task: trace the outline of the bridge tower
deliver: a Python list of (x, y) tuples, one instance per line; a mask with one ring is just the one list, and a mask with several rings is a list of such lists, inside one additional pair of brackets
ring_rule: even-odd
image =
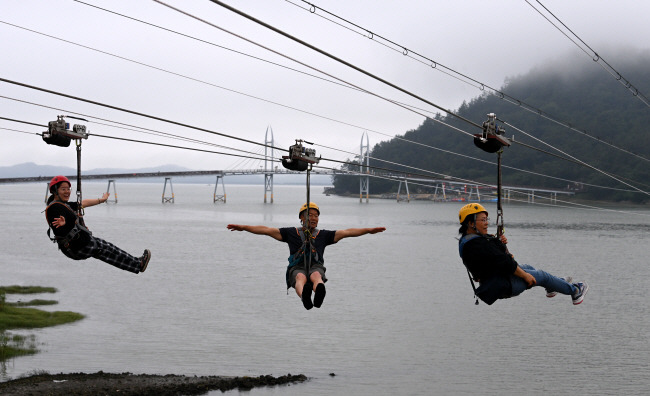
[[(408, 187), (408, 180), (405, 176), (404, 179), (399, 181), (399, 184), (396, 198), (398, 203), (401, 201), (405, 200), (410, 203), (410, 195)], [(402, 185), (403, 182), (405, 186), (406, 196), (406, 198), (402, 198), (400, 195)]]
[[(113, 187), (113, 198), (112, 202), (117, 203), (118, 201), (116, 189), (116, 184), (114, 179), (110, 179), (108, 180), (107, 191), (105, 192), (110, 193), (111, 184)], [(110, 198), (105, 202), (107, 203), (111, 202)]]
[[(216, 179), (214, 192), (213, 197), (213, 203), (215, 203), (219, 201), (223, 202), (225, 205), (226, 201), (226, 194), (224, 180), (224, 176), (223, 172), (221, 173), (216, 175)], [(222, 192), (221, 194), (218, 194), (218, 187), (220, 182), (221, 182)]]
[[(273, 132), (270, 124), (267, 128), (265, 136), (265, 149), (264, 170), (265, 172), (264, 177), (265, 179), (264, 184), (265, 188), (264, 193), (264, 203), (267, 203), (267, 193), (271, 194), (270, 195), (270, 203), (273, 203), (273, 151), (274, 143)], [(267, 154), (270, 150), (271, 155)], [(269, 136), (269, 131), (270, 133), (270, 139)]]
[[(368, 135), (365, 130), (361, 138), (359, 162), (360, 166), (359, 173), (360, 171), (360, 202), (364, 201), (363, 200), (363, 195), (365, 192), (366, 204), (369, 200), (369, 142)], [(365, 138), (365, 146), (364, 143), (364, 136)]]
[[(162, 199), (162, 203), (174, 203), (174, 195), (172, 181), (171, 177), (165, 177), (164, 188), (163, 187)], [(166, 189), (167, 185), (168, 181), (169, 183), (171, 194), (171, 196), (167, 196), (166, 193)]]

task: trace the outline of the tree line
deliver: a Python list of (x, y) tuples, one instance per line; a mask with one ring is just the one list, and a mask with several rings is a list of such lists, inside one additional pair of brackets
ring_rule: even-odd
[[(563, 61), (544, 68), (537, 68), (525, 75), (507, 79), (500, 91), (565, 124), (570, 124), (577, 132), (509, 102), (492, 93), (485, 93), (460, 106), (454, 113), (480, 124), (487, 119), (487, 113), (495, 113), (498, 118), (569, 155), (644, 191), (650, 191), (650, 108), (601, 68), (594, 65), (579, 67)], [(418, 127), (392, 139), (378, 143), (371, 150), (371, 157), (390, 161), (411, 167), (479, 182), (495, 184), (497, 175), (496, 154), (486, 153), (475, 146), (471, 137), (453, 130), (437, 121), (452, 125), (476, 135), (482, 131), (452, 116), (438, 114), (426, 119)], [(559, 158), (567, 156), (520, 132), (498, 123), (506, 128), (506, 136), (518, 143), (504, 149), (502, 160), (504, 185), (573, 190), (580, 198), (643, 203), (650, 202), (648, 196), (589, 167)], [(617, 59), (617, 67), (643, 94), (650, 94), (650, 52)], [(359, 176), (337, 175), (332, 179), (337, 194), (355, 193), (359, 192)], [(398, 182), (373, 178), (371, 182), (371, 193), (395, 192), (398, 186)], [(410, 168), (391, 165), (370, 158), (371, 167), (389, 168), (406, 174), (421, 173)], [(341, 168), (358, 172), (358, 158), (352, 160)], [(455, 154), (433, 149), (422, 145), (435, 147)], [(528, 148), (518, 142), (540, 149)], [(627, 153), (610, 145), (625, 149)], [(422, 143), (418, 145), (404, 140)]]

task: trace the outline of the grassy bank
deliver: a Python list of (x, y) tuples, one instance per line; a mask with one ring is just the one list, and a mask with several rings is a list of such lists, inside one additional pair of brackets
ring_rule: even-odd
[(28, 307), (39, 305), (53, 305), (58, 301), (37, 299), (24, 302), (6, 302), (6, 294), (27, 294), (56, 293), (56, 288), (35, 286), (2, 286), (0, 290), (0, 361), (14, 357), (38, 352), (34, 335), (23, 335), (13, 334), (7, 330), (30, 329), (60, 325), (83, 319), (83, 315), (74, 312), (62, 311), (50, 312)]

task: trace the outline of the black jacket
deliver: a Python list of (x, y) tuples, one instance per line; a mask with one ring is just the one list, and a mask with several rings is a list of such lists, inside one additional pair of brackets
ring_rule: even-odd
[(474, 279), (480, 281), (480, 286), (476, 289), (477, 296), (487, 304), (490, 305), (500, 298), (507, 298), (511, 296), (512, 292), (510, 276), (513, 275), (517, 267), (517, 263), (511, 255), (507, 252), (506, 247), (498, 238), (491, 235), (481, 235), (466, 242), (462, 248), (461, 256), (464, 263)]
[[(56, 237), (66, 237), (75, 227), (78, 221), (83, 226), (83, 220), (77, 216), (76, 212), (77, 208), (77, 202), (67, 202), (55, 201), (50, 203), (46, 209), (46, 219), (53, 232)], [(90, 242), (90, 234), (86, 232), (84, 227), (84, 232), (79, 232), (71, 241), (70, 239), (68, 248), (72, 250), (79, 250), (85, 246)], [(65, 219), (65, 225), (61, 227), (55, 227), (51, 225), (54, 219), (63, 216)], [(63, 248), (62, 243), (58, 243), (60, 247)]]

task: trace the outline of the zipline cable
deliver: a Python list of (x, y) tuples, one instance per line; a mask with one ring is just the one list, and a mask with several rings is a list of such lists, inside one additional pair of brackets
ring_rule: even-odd
[[(52, 36), (38, 32), (22, 27), (1, 21), (0, 22), (32, 32), (44, 35), (48, 37), (53, 38), (88, 49), (96, 51), (141, 65), (178, 76), (226, 90), (253, 98), (296, 110), (316, 116), (321, 117), (337, 122), (342, 122), (326, 117), (322, 116), (278, 103), (230, 89), (213, 84), (177, 73), (136, 61), (103, 51), (99, 50)], [(434, 120), (448, 127), (458, 130), (457, 128), (438, 120)], [(427, 118), (431, 119), (429, 116), (419, 113)], [(470, 133), (460, 130), (459, 131), (468, 134)], [(399, 104), (399, 102), (388, 100), (390, 101)], [(371, 131), (377, 133), (382, 134), (382, 133), (375, 131)], [(409, 105), (402, 104), (402, 107)], [(398, 138), (400, 137), (390, 136), (394, 138)], [(351, 124), (343, 123), (352, 126)], [(532, 146), (528, 146), (527, 147), (532, 148)], [(237, 150), (237, 149), (230, 148), (230, 149)], [(386, 134), (382, 135), (391, 136)], [(405, 139), (401, 140), (410, 141)], [(359, 128), (361, 127), (355, 126), (355, 127)], [(218, 147), (220, 145), (214, 145)]]
[[(194, 148), (138, 140), (97, 134), (91, 134), (95, 136), (110, 139), (127, 141), (137, 143), (167, 147), (222, 155), (226, 155), (257, 160), (264, 160), (260, 157), (253, 157), (228, 153), (224, 153)], [(589, 205), (554, 199), (554, 201), (563, 203), (570, 205), (578, 206), (583, 209), (589, 209), (644, 216), (650, 216), (645, 213), (639, 213), (616, 210), (608, 208), (601, 208)], [(400, 178), (384, 176), (377, 174), (363, 174), (353, 171), (321, 166), (320, 165), (315, 168), (329, 170), (336, 173), (367, 176), (387, 180), (396, 181)], [(464, 183), (493, 188), (495, 185), (470, 180), (465, 181)], [(525, 192), (519, 191), (515, 188), (508, 188), (512, 193), (530, 196), (531, 194)], [(434, 185), (421, 183), (412, 181), (412, 184), (430, 188), (434, 188)], [(0, 128), (12, 131), (40, 136), (40, 134), (23, 131), (17, 131), (6, 128)], [(532, 194), (533, 197), (540, 199), (551, 199), (547, 197)], [(526, 201), (509, 198), (514, 201), (517, 202), (531, 203)], [(545, 205), (535, 201), (535, 205)], [(395, 171), (395, 173), (403, 174), (404, 172)], [(40, 124), (30, 123), (29, 124), (41, 126)], [(280, 160), (272, 159), (272, 161), (280, 162)], [(350, 165), (356, 165), (358, 164), (348, 163)], [(458, 181), (463, 179), (454, 178)], [(564, 206), (570, 208), (574, 206)], [(553, 206), (558, 207), (555, 203)], [(451, 181), (447, 179), (445, 182)]]
[(580, 49), (624, 86), (636, 97), (644, 103), (648, 107), (650, 107), (650, 102), (647, 97), (626, 79), (615, 69), (599, 54), (586, 43), (553, 13), (538, 0), (536, 0), (539, 5), (543, 7), (546, 11), (587, 48), (593, 53), (590, 54), (563, 31), (537, 8), (527, 0), (523, 0), (528, 4), (552, 25)]
[[(395, 42), (374, 32), (305, 0), (300, 0), (304, 3), (309, 4), (309, 12), (357, 34), (367, 37), (375, 42), (411, 58), (436, 70), (457, 79), (482, 91), (489, 90), (499, 98), (561, 126), (616, 149), (646, 161), (650, 161), (650, 159), (643, 156), (630, 150), (617, 146), (598, 137), (593, 136), (586, 131), (575, 128), (571, 123), (564, 121), (559, 121), (556, 116), (547, 113), (539, 108), (525, 102), (464, 74), (444, 65), (439, 62), (434, 60)], [(358, 32), (317, 13), (316, 10), (320, 10), (331, 16), (365, 32), (365, 34)], [(285, 1), (301, 9), (306, 10), (306, 8), (296, 4), (289, 0)], [(380, 39), (395, 47), (391, 47), (380, 42), (376, 38)], [(414, 58), (411, 54), (415, 55), (421, 59)], [(460, 78), (453, 75), (454, 74), (463, 78)]]
[[(330, 80), (323, 77), (284, 65), (265, 59), (209, 41), (162, 26), (123, 14), (104, 8), (78, 0), (72, 0), (78, 3), (88, 6), (137, 22), (174, 34), (209, 45), (247, 57), (276, 66), (315, 78), (346, 87), (351, 88), (345, 84)], [(99, 52), (106, 53), (103, 51), (99, 50), (46, 34), (5, 22), (1, 21), (0, 22), (7, 24), (39, 34), (76, 45)], [(113, 54), (105, 53), (111, 55)]]
[[(471, 125), (478, 128), (482, 128), (482, 126), (453, 112), (423, 98), (407, 90), (385, 80), (367, 71), (329, 53), (310, 44), (247, 14), (218, 0), (210, 0), (210, 1), (269, 29), (303, 45), (353, 69), (358, 71), (399, 91), (430, 105)], [(230, 32), (207, 21), (174, 7), (159, 0), (152, 0), (158, 3), (183, 14), (193, 18), (252, 43), (261, 47), (261, 45), (253, 42), (237, 34)], [(335, 78), (340, 81), (341, 80), (319, 70), (320, 72)], [(369, 93), (368, 90), (362, 90)], [(351, 85), (355, 84), (347, 83)]]
[[(6, 22), (0, 21), (2, 23), (38, 34), (84, 48), (150, 68), (200, 83), (208, 85), (237, 94), (307, 114), (360, 129), (365, 129), (359, 126), (324, 116), (318, 114), (246, 93), (188, 76), (121, 56), (63, 39)], [(302, 65), (341, 81), (340, 85), (368, 94), (389, 102), (419, 115), (446, 126), (459, 132), (471, 135), (471, 134), (456, 127), (439, 120), (430, 117), (416, 110), (427, 111), (417, 107), (384, 97), (354, 85), (308, 65), (256, 43), (248, 40), (231, 32), (224, 30), (226, 32), (241, 38)], [(197, 19), (218, 29), (223, 29), (208, 22), (192, 16)], [(329, 82), (337, 83), (334, 81), (322, 79)]]
[[(586, 186), (625, 192), (638, 192), (635, 190), (630, 190), (598, 185), (571, 180), (523, 169), (507, 165), (503, 165), (504, 168), (537, 176), (572, 183), (580, 183)], [(411, 143), (422, 146), (449, 154), (493, 165), (497, 164), (488, 160), (478, 158), (429, 145), (422, 143), (401, 138), (396, 136), (395, 139), (399, 139)], [(552, 153), (518, 141), (513, 142), (522, 146), (539, 152), (551, 156), (579, 165), (584, 166), (581, 162)], [(358, 153), (343, 150), (328, 146), (316, 143), (313, 145), (356, 156)], [(386, 160), (369, 155), (369, 159), (389, 163), (408, 168), (412, 168), (411, 166)], [(650, 187), (650, 185), (629, 179), (619, 175), (611, 174), (622, 179), (631, 181), (644, 186)]]
[[(314, 113), (257, 96), (202, 80), (179, 73), (122, 56), (54, 36), (37, 31), (0, 20), (1, 23), (60, 41), (89, 50), (93, 51), (156, 70), (199, 83), (207, 85), (233, 93), (275, 105), (293, 110), (321, 118), (353, 127), (363, 129), (362, 127), (341, 121)], [(362, 89), (345, 84), (323, 78), (315, 75), (309, 74), (310, 76), (354, 90), (364, 92)], [(296, 69), (292, 69), (282, 65), (277, 65), (298, 72), (302, 72)], [(253, 57), (264, 62), (264, 59)], [(248, 56), (252, 56), (242, 52), (241, 54)], [(160, 29), (168, 30), (165, 27)], [(221, 48), (230, 49), (225, 47)], [(142, 22), (148, 24), (148, 22)], [(238, 53), (238, 51), (232, 50)]]
[[(70, 114), (70, 113), (80, 115), (92, 119), (99, 119), (103, 121), (110, 122), (121, 125), (121, 126), (100, 123), (102, 122), (92, 121), (95, 124), (147, 134), (195, 143), (212, 146), (249, 154), (258, 154), (258, 153), (227, 146), (173, 134), (169, 133), (123, 123), (115, 121), (108, 120), (85, 114), (52, 107), (7, 97), (0, 95), (0, 98), (10, 99), (37, 106), (49, 108)], [(47, 128), (49, 126), (0, 116), (0, 119)], [(131, 128), (123, 127), (127, 126)]]
[[(235, 13), (267, 28), (315, 51), (364, 74), (406, 94), (424, 102), (445, 112), (469, 124), (481, 128), (483, 127), (461, 116), (443, 108), (425, 99), (383, 79), (331, 54), (281, 30), (237, 9), (226, 4), (218, 0), (210, 0), (211, 2), (221, 6)], [(171, 6), (159, 0), (154, 1), (196, 19), (204, 22), (216, 27), (216, 26), (210, 23), (177, 8)], [(629, 186), (630, 185), (615, 178), (614, 179)], [(646, 191), (639, 190), (649, 195)], [(593, 170), (599, 170), (594, 167)], [(635, 189), (637, 187), (630, 186)], [(238, 35), (236, 37), (242, 37)]]
[[(22, 83), (10, 80), (0, 77), (0, 81), (52, 94), (104, 107), (123, 112), (172, 124), (204, 132), (209, 133), (260, 146), (267, 146), (263, 143), (255, 142), (255, 141), (226, 134), (187, 124), (182, 123), (143, 113), (134, 111), (103, 103), (70, 95), (59, 92)], [(280, 149), (276, 147), (271, 147), (275, 149)]]
[[(370, 156), (371, 160), (382, 162), (393, 165), (446, 178), (446, 180), (454, 181), (487, 186), (493, 186), (488, 183), (483, 184), (474, 180), (458, 178), (458, 177), (440, 173), (392, 161)], [(513, 170), (531, 174), (536, 176), (548, 178), (571, 183), (579, 183), (590, 187), (625, 192), (637, 192), (633, 190), (627, 190), (616, 188), (575, 181), (538, 173), (509, 166), (503, 166)], [(245, 153), (253, 154), (255, 156), (242, 156), (238, 164), (250, 163), (252, 161), (258, 162), (263, 160), (261, 149), (257, 152), (251, 152), (225, 146), (215, 145), (221, 147)], [(42, 127), (48, 127), (45, 125), (3, 117), (0, 117), (0, 119)], [(355, 155), (355, 153), (323, 145), (313, 144), (316, 146), (322, 147), (352, 155)], [(35, 135), (41, 137), (39, 133), (20, 131), (7, 128), (0, 128), (16, 132)], [(451, 152), (450, 153), (466, 157), (491, 164), (494, 164), (489, 161)], [(340, 161), (341, 164), (349, 166), (356, 166), (357, 164), (346, 161)], [(404, 170), (392, 169), (390, 171), (396, 173), (408, 173)], [(204, 144), (213, 146), (214, 145), (206, 141)], [(226, 169), (236, 169), (234, 165)], [(93, 116), (86, 115), (84, 116), (92, 119)], [(335, 160), (325, 158), (324, 160), (331, 161)], [(427, 178), (430, 175), (422, 175)], [(75, 112), (67, 111), (70, 114)], [(279, 160), (272, 159), (274, 162)], [(134, 127), (138, 129), (143, 127)], [(141, 132), (140, 131), (133, 129), (137, 132)], [(413, 174), (412, 170), (409, 174)], [(342, 169), (340, 171), (347, 171)]]
[[(617, 149), (650, 162), (650, 160), (638, 154), (614, 145), (600, 138), (594, 137), (585, 131), (578, 130), (569, 123), (559, 121), (539, 109), (525, 103), (500, 91), (452, 69), (407, 48), (336, 15), (311, 3), (301, 0), (313, 7), (312, 13), (319, 9), (343, 21), (367, 32), (371, 38), (377, 37), (401, 48), (403, 53), (416, 60), (409, 54), (414, 54), (430, 62), (432, 67), (455, 78), (452, 74), (442, 71), (437, 65), (481, 85), (477, 86), (464, 81), (478, 88), (483, 91), (487, 88), (495, 92), (500, 98), (536, 114), (550, 121)], [(327, 79), (295, 69), (226, 47), (167, 28), (113, 11), (77, 0), (72, 0), (79, 3), (163, 30), (227, 50), (245, 56), (317, 78), (352, 89), (361, 90), (358, 88)], [(12, 26), (86, 48), (150, 67), (174, 74), (179, 74), (135, 61), (56, 37), (6, 22), (0, 21)], [(346, 27), (327, 18), (322, 18), (341, 26)], [(298, 7), (303, 8), (289, 0), (285, 1)], [(232, 91), (241, 95), (252, 96), (241, 92)], [(227, 88), (216, 86), (221, 89), (233, 91)], [(287, 107), (288, 106), (268, 101), (274, 104)], [(252, 97), (259, 100), (269, 101), (261, 98)], [(319, 117), (323, 117), (317, 114), (311, 114)], [(361, 128), (354, 125), (346, 124), (354, 127)], [(299, 109), (293, 109), (299, 111), (304, 111)], [(329, 119), (336, 122), (341, 121)], [(186, 78), (193, 78), (179, 75)], [(199, 82), (205, 82), (193, 79)]]
[(609, 173), (603, 171), (574, 157), (559, 149), (549, 144), (538, 139), (518, 128), (513, 125), (502, 120), (498, 120), (506, 125), (546, 145), (559, 152), (578, 163), (582, 165), (598, 172), (619, 182), (647, 195), (650, 195), (650, 193), (640, 189), (616, 177)]
[[(531, 203), (536, 205), (567, 208), (574, 208), (576, 205), (579, 209), (594, 210), (639, 216), (650, 217), (650, 213), (640, 212), (633, 212), (625, 211), (609, 208), (603, 208), (576, 202), (571, 202), (558, 199), (553, 200), (567, 205), (566, 206), (554, 204), (545, 204), (536, 202)], [(320, 166), (316, 166), (316, 168), (329, 169), (336, 171), (347, 173), (351, 175), (369, 176), (369, 177), (393, 181), (397, 180), (394, 178), (373, 174), (367, 174), (353, 171), (341, 170)], [(539, 199), (551, 200), (551, 198), (519, 191), (515, 188), (509, 187), (508, 189), (512, 193), (529, 196)], [(495, 185), (475, 181), (470, 184), (493, 188)], [(411, 182), (411, 184), (422, 186), (430, 188), (434, 188), (435, 186), (427, 184), (415, 182)], [(512, 201), (530, 204), (531, 202), (524, 200), (519, 200), (515, 198), (508, 198)]]
[[(561, 158), (563, 157), (559, 157), (557, 158)], [(532, 146), (527, 146), (530, 147)], [(467, 133), (466, 131), (465, 133)], [(443, 124), (444, 124), (444, 123), (443, 122)], [(594, 169), (595, 169), (595, 168), (594, 167)], [(625, 183), (624, 182), (624, 184), (625, 184)]]
[[(4, 96), (0, 96), (2, 98), (4, 98), (43, 107), (52, 108), (60, 111), (82, 115), (85, 117), (101, 119), (102, 120), (112, 122), (123, 125), (128, 125), (136, 128), (145, 129), (147, 128), (137, 127), (130, 125), (104, 119), (81, 113), (74, 112), (62, 109), (20, 100)], [(474, 159), (485, 162), (490, 163), (489, 161), (477, 159), (472, 157), (437, 148), (436, 147), (400, 138), (401, 139), (416, 144), (421, 145), (448, 153), (458, 155), (472, 159)], [(568, 159), (546, 151), (535, 148), (526, 144), (520, 143), (521, 145), (556, 157), (562, 159), (581, 164), (580, 162)], [(385, 162), (408, 168), (410, 166), (389, 161), (385, 161)], [(523, 170), (521, 171), (532, 173), (544, 177), (555, 178), (550, 176)], [(226, 148), (236, 151), (248, 152), (243, 150), (227, 147)], [(432, 172), (432, 173), (446, 177), (450, 177), (452, 176)], [(258, 145), (266, 147), (263, 143)], [(597, 186), (595, 187), (608, 188), (601, 186)], [(511, 169), (519, 170), (516, 167)], [(420, 168), (415, 168), (417, 169), (422, 171)], [(41, 126), (43, 125), (37, 124)]]

